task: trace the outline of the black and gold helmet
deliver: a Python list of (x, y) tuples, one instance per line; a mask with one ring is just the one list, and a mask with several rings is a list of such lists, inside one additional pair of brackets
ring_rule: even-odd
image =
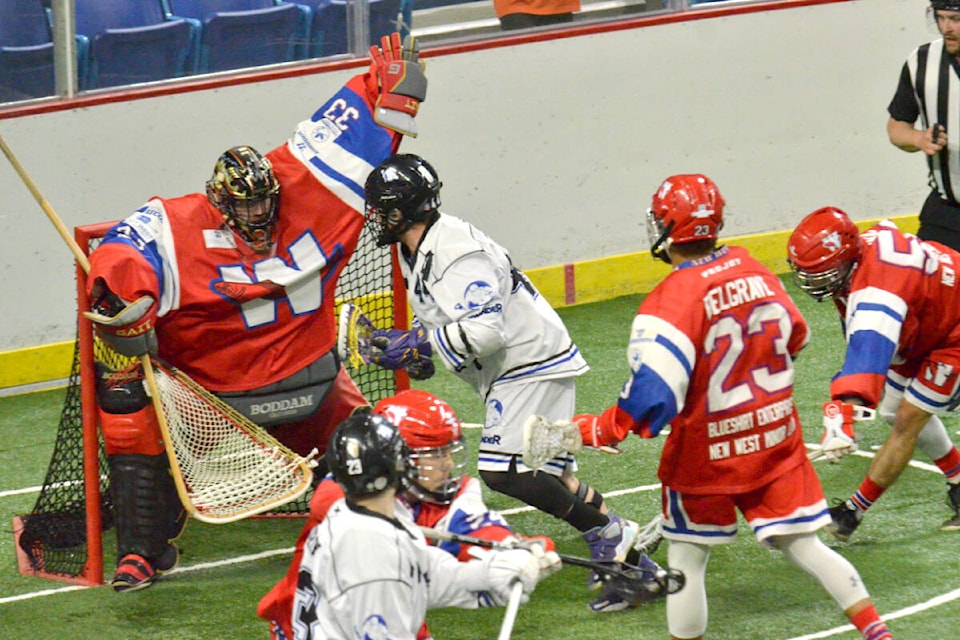
[(280, 186), (269, 160), (250, 146), (236, 146), (224, 152), (217, 161), (211, 178), (206, 184), (206, 190), (209, 201), (220, 211), (229, 225), (258, 253), (267, 253), (272, 247), (280, 201)]

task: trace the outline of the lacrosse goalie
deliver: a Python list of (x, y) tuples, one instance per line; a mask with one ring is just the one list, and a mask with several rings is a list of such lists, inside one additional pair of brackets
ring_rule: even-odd
[(427, 609), (453, 606), (464, 608), (504, 605), (509, 602), (515, 581), (522, 585), (521, 602), (526, 602), (539, 581), (561, 567), (557, 554), (536, 544), (526, 548), (486, 551), (481, 558), (460, 563), (451, 553), (428, 544), (403, 503), (396, 500), (397, 493), (416, 482), (417, 469), (410, 463), (410, 452), (399, 431), (385, 416), (363, 412), (347, 419), (334, 433), (326, 455), (331, 473), (346, 495), (332, 504), (322, 522), (310, 530), (305, 542), (293, 604), (293, 639), (300, 640), (323, 638), (330, 640), (353, 640), (358, 637), (381, 638), (414, 638), (421, 629)]
[[(521, 501), (568, 523), (582, 533), (593, 559), (612, 563), (624, 561), (636, 545), (640, 529), (636, 523), (609, 512), (602, 494), (575, 477), (576, 464), (571, 452), (561, 452), (537, 469), (523, 463), (523, 424), (534, 413), (553, 420), (571, 417), (575, 410), (575, 380), (589, 368), (558, 315), (521, 271), (512, 265), (506, 250), (470, 223), (440, 211), (440, 178), (432, 166), (418, 155), (399, 154), (385, 160), (370, 174), (365, 185), (367, 221), (383, 245), (398, 243), (402, 258), (399, 263), (407, 285), (407, 297), (416, 319), (411, 330), (388, 328), (373, 330), (361, 359), (388, 369), (406, 369), (414, 378), (432, 375), (435, 356), (446, 368), (471, 385), (486, 406), (485, 424), (479, 447), (478, 468), (480, 477), (489, 488)], [(588, 588), (599, 589), (602, 582), (594, 572), (588, 580)]]
[[(354, 251), (364, 224), (361, 187), (373, 165), (396, 151), (404, 134), (416, 134), (415, 116), (428, 87), (415, 42), (393, 33), (371, 49), (371, 68), (346, 83), (278, 147), (263, 155), (249, 146), (235, 146), (219, 156), (204, 193), (153, 199), (111, 229), (90, 257), (89, 291), (93, 309), (89, 316), (101, 338), (119, 354), (130, 357), (153, 353), (220, 397), (296, 453), (306, 457), (314, 449), (323, 452), (334, 427), (367, 401), (336, 358), (335, 290), (340, 273)], [(111, 473), (111, 492), (117, 526), (118, 566), (111, 583), (117, 592), (146, 588), (178, 561), (175, 539), (186, 521), (173, 485), (162, 439), (136, 361), (127, 368), (102, 358), (97, 362), (100, 421)]]
[(888, 640), (893, 637), (879, 617), (854, 566), (822, 542), (815, 532), (831, 521), (816, 472), (807, 457), (800, 424), (793, 402), (793, 357), (808, 343), (808, 325), (776, 276), (740, 247), (717, 246), (725, 202), (715, 184), (703, 174), (688, 174), (669, 177), (656, 191), (646, 217), (652, 256), (674, 266), (672, 272), (643, 300), (632, 324), (626, 358), (633, 374), (622, 388), (617, 404), (600, 414), (575, 416), (585, 446), (615, 446), (633, 432), (650, 439), (670, 424), (658, 472), (662, 482), (663, 534), (668, 543), (668, 566), (685, 574), (687, 586), (666, 598), (667, 619), (671, 638), (702, 639), (707, 629), (706, 567), (713, 545), (731, 542), (736, 534), (738, 509), (760, 542), (776, 550), (823, 585), (866, 640)]

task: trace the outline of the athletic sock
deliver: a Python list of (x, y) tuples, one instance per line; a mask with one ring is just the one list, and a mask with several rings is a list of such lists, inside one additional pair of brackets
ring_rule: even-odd
[(866, 512), (879, 497), (883, 494), (886, 489), (878, 485), (868, 477), (866, 477), (857, 491), (850, 497), (849, 502), (861, 512)]
[(860, 632), (864, 640), (892, 640), (895, 638), (881, 619), (874, 606), (871, 605), (850, 617), (850, 621)]
[(948, 482), (952, 484), (960, 483), (960, 452), (955, 445), (946, 455), (934, 461), (936, 465), (943, 473), (946, 477)]

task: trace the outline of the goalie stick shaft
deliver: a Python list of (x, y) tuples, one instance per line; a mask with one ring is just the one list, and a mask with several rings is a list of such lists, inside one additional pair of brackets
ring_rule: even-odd
[[(69, 232), (59, 216), (49, 203), (1, 135), (0, 136), (0, 149), (69, 248), (78, 264), (83, 270), (85, 274), (89, 274), (91, 268), (89, 259)], [(168, 453), (173, 478), (184, 507), (193, 515), (196, 511), (185, 485), (178, 461), (173, 453), (172, 440), (166, 420), (152, 364), (148, 354), (143, 354), (139, 359), (144, 371), (148, 392), (151, 397), (162, 436)]]

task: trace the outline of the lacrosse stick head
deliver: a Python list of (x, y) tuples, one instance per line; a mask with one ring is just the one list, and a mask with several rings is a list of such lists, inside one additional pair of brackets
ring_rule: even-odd
[(582, 440), (578, 425), (568, 421), (551, 422), (542, 416), (534, 415), (529, 417), (524, 425), (523, 462), (526, 466), (534, 470), (538, 469), (558, 455), (567, 452), (574, 453), (580, 450), (582, 446)]
[(356, 369), (370, 363), (368, 354), (372, 350), (370, 339), (375, 327), (359, 307), (351, 303), (343, 303), (340, 310), (338, 323), (337, 346), (338, 355), (341, 361)]
[(616, 573), (600, 574), (602, 583), (601, 599), (618, 599), (626, 603), (627, 608), (632, 608), (667, 597), (680, 591), (685, 585), (685, 575), (681, 571), (660, 566), (647, 556), (641, 556), (639, 564), (634, 565), (623, 563), (621, 572)]
[(450, 405), (429, 393), (421, 390), (411, 389), (402, 391), (377, 403), (373, 410), (374, 414), (382, 415), (397, 426), (410, 451), (410, 461), (415, 473), (405, 490), (419, 500), (442, 505), (450, 504), (460, 489), (467, 462), (467, 454), (462, 437), (462, 425)]

